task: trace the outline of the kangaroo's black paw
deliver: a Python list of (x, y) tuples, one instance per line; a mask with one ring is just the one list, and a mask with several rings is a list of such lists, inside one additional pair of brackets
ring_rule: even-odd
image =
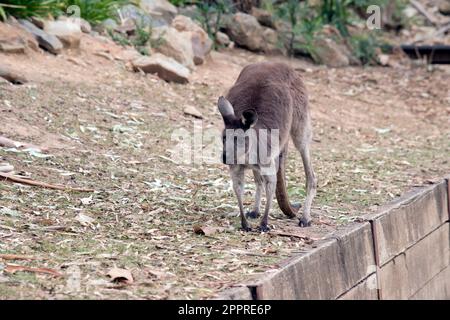
[(258, 228), (259, 231), (262, 232), (269, 232), (270, 230), (270, 228), (266, 225), (268, 224), (263, 224), (262, 226), (261, 224)]
[(250, 226), (246, 225), (247, 226), (243, 226), (239, 229), (242, 231), (248, 232), (252, 231), (252, 228)]
[(256, 211), (250, 211), (252, 212), (247, 212), (246, 215), (247, 218), (255, 219), (259, 217), (260, 213)]
[(310, 219), (308, 220), (302, 217), (301, 219), (300, 217), (299, 226), (302, 227), (310, 227), (312, 222), (312, 220)]

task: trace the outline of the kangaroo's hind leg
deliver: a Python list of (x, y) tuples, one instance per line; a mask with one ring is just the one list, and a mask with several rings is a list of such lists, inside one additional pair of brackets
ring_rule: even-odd
[(275, 194), (276, 186), (276, 182), (277, 178), (275, 174), (271, 175), (263, 175), (264, 187), (264, 188), (266, 192), (266, 204), (263, 216), (260, 223), (259, 230), (262, 232), (266, 232), (270, 230), (268, 226), (268, 219), (269, 213), (271, 209), (273, 200)]
[(254, 219), (258, 218), (260, 215), (260, 209), (262, 192), (264, 189), (264, 184), (263, 179), (259, 171), (255, 169), (253, 171), (254, 179), (256, 187), (255, 198), (255, 202), (253, 210), (251, 212), (247, 212), (246, 216), (249, 218)]
[(230, 170), (232, 181), (233, 188), (237, 198), (240, 214), (242, 230), (247, 231), (251, 231), (251, 229), (246, 218), (244, 211), (243, 201), (244, 187), (244, 179), (245, 177), (244, 172), (244, 168), (241, 166), (236, 166)]
[(300, 219), (299, 225), (302, 227), (306, 227), (311, 225), (311, 208), (313, 200), (316, 194), (317, 187), (317, 183), (314, 171), (312, 166), (310, 152), (310, 147), (312, 139), (312, 133), (311, 126), (309, 121), (304, 121), (304, 126), (300, 125), (292, 131), (292, 138), (295, 146), (299, 151), (301, 155), (306, 178), (306, 197), (302, 216)]

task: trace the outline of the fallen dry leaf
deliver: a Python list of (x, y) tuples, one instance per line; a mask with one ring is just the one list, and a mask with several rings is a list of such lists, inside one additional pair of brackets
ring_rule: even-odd
[(86, 215), (82, 213), (80, 213), (75, 219), (80, 222), (83, 226), (92, 226), (95, 221), (95, 219)]
[(111, 268), (106, 275), (111, 278), (112, 283), (113, 282), (119, 282), (127, 284), (132, 284), (134, 281), (133, 277), (130, 271), (126, 269), (116, 268)]
[(216, 233), (216, 232), (220, 232), (224, 230), (223, 228), (219, 227), (203, 226), (195, 225), (193, 229), (194, 229), (194, 233), (203, 235), (208, 236), (209, 236)]
[(5, 266), (4, 271), (8, 273), (12, 273), (12, 274), (18, 271), (25, 271), (29, 272), (47, 274), (59, 277), (63, 275), (57, 271), (53, 269), (47, 268), (39, 268), (29, 267), (17, 265), (7, 265)]

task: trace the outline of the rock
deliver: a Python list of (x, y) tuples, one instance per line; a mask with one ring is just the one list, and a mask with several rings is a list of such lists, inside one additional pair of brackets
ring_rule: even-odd
[[(63, 16), (61, 16), (57, 18), (59, 19), (57, 20), (65, 21), (69, 21), (73, 23), (78, 24), (80, 27), (81, 32), (89, 34), (92, 32), (92, 27), (90, 23), (84, 19), (82, 18), (75, 18)], [(45, 25), (45, 21), (42, 27), (42, 29), (43, 29)]]
[(349, 65), (350, 61), (346, 54), (342, 52), (342, 48), (340, 49), (338, 44), (334, 40), (322, 38), (318, 38), (313, 41), (314, 52), (312, 56), (316, 63), (324, 64), (330, 67), (344, 67)]
[(389, 55), (385, 54), (380, 54), (378, 55), (378, 59), (379, 63), (383, 66), (385, 66), (389, 65)]
[(170, 24), (177, 14), (177, 8), (168, 1), (166, 0), (140, 0), (140, 8), (144, 10), (146, 13), (154, 18), (161, 18), (169, 24)]
[(282, 50), (277, 47), (278, 43), (278, 35), (276, 31), (270, 28), (264, 27), (263, 28), (262, 36), (263, 42), (262, 40), (261, 50), (265, 52), (266, 53), (283, 53)]
[(14, 71), (4, 67), (0, 67), (0, 78), (2, 78), (14, 84), (23, 84), (27, 82), (26, 78), (22, 75)]
[(127, 49), (120, 52), (115, 58), (122, 61), (132, 61), (142, 56), (141, 55), (141, 54), (133, 48), (129, 49)]
[(7, 53), (25, 53), (28, 48), (29, 48), (35, 51), (39, 50), (39, 46), (36, 40), (30, 33), (23, 29), (17, 21), (12, 21), (8, 23), (0, 23), (0, 51)]
[(37, 27), (41, 29), (43, 29), (45, 24), (45, 20), (39, 17), (31, 17), (30, 21)]
[(194, 107), (192, 106), (187, 106), (183, 111), (185, 114), (190, 115), (196, 118), (202, 119), (203, 117), (200, 111)]
[(187, 83), (189, 80), (190, 71), (185, 67), (173, 59), (164, 55), (159, 53), (156, 53), (151, 56), (143, 56), (137, 59), (132, 62), (134, 70), (137, 71), (141, 70), (146, 73), (156, 74), (162, 79), (166, 81), (180, 83)]
[(37, 27), (32, 23), (30, 21), (21, 19), (19, 22), (22, 26), (22, 27), (33, 35), (39, 44), (39, 46), (50, 52), (54, 54), (60, 54), (63, 48), (63, 45), (59, 39), (55, 36), (49, 34), (42, 30)]
[(229, 23), (227, 23), (227, 29), (229, 37), (237, 44), (244, 47), (254, 51), (257, 51), (261, 49), (262, 41), (262, 29), (256, 18), (250, 15), (243, 13), (239, 12), (234, 15)]
[(240, 46), (241, 46), (253, 51), (263, 51), (267, 53), (274, 53), (280, 50), (277, 48), (278, 40), (278, 34), (272, 29), (261, 26), (255, 17), (251, 15), (239, 12), (234, 15), (231, 20), (227, 21), (227, 30), (228, 34), (233, 41)]
[(450, 15), (450, 0), (441, 0), (439, 4), (439, 12), (444, 15)]
[(65, 48), (72, 49), (77, 49), (80, 47), (81, 37), (82, 34), (80, 25), (72, 20), (66, 19), (67, 20), (46, 21), (44, 27), (44, 31), (48, 33), (57, 37), (63, 44)]
[[(170, 24), (163, 17), (157, 14), (151, 15), (144, 10), (132, 4), (123, 6), (120, 10), (121, 14), (125, 21), (131, 21), (135, 25), (139, 24), (143, 27), (149, 27), (153, 28), (167, 26)], [(116, 25), (113, 29), (118, 27)]]
[(162, 40), (160, 44), (152, 49), (174, 59), (183, 65), (190, 69), (194, 69), (194, 54), (190, 34), (186, 32), (180, 32), (172, 27), (161, 27), (153, 29), (152, 36), (153, 41), (157, 42), (158, 40)]
[(90, 34), (92, 30), (92, 28), (91, 24), (87, 21), (81, 18), (79, 19), (80, 27), (81, 31), (84, 33)]
[(197, 65), (202, 64), (209, 53), (211, 51), (213, 42), (209, 37), (207, 33), (203, 30), (201, 26), (196, 23), (188, 17), (180, 15), (177, 15), (172, 22), (172, 27), (181, 32), (187, 33), (191, 40), (194, 57), (194, 63)]
[(186, 16), (194, 20), (198, 19), (201, 15), (201, 14), (197, 6), (195, 5), (189, 5), (182, 7), (178, 7), (178, 14), (181, 15)]
[(275, 29), (275, 24), (272, 18), (272, 14), (269, 12), (265, 10), (255, 7), (253, 7), (251, 13), (252, 17), (253, 15), (261, 25), (274, 29)]
[(217, 44), (221, 45), (222, 46), (227, 46), (229, 45), (231, 41), (227, 34), (224, 33), (219, 31), (219, 32), (216, 33), (216, 40)]
[(286, 50), (291, 50), (291, 40), (293, 49), (292, 47), (293, 52), (288, 52), (289, 54), (298, 55), (307, 55), (308, 53), (303, 48), (306, 43), (301, 35), (296, 35), (292, 40), (292, 29), (291, 25), (287, 22), (283, 20), (278, 20), (276, 23), (276, 29), (283, 44)]
[(20, 54), (21, 54), (25, 53), (26, 49), (26, 45), (24, 43), (20, 42), (4, 42), (0, 40), (0, 51), (5, 53)]
[(118, 27), (118, 25), (116, 21), (114, 19), (108, 18), (101, 23), (98, 28), (99, 30), (97, 31), (113, 30)]

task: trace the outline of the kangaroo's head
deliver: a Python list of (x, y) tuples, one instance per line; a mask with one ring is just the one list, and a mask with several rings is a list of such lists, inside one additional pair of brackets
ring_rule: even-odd
[(251, 152), (251, 141), (255, 141), (256, 139), (254, 130), (249, 130), (256, 124), (258, 117), (255, 110), (245, 110), (240, 118), (235, 115), (234, 109), (230, 102), (225, 97), (221, 96), (218, 101), (218, 108), (224, 120), (225, 127), (222, 133), (223, 149), (222, 161), (225, 164), (231, 165), (236, 164), (243, 164), (248, 162), (249, 153)]

